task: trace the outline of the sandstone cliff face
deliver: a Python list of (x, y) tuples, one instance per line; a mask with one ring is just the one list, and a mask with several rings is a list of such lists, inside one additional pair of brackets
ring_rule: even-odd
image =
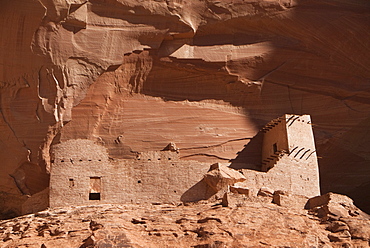
[(244, 158), (244, 145), (257, 133), (259, 128), (270, 120), (285, 113), (310, 114), (316, 126), (314, 131), (318, 150), (323, 192), (334, 191), (353, 195), (359, 206), (364, 208), (369, 190), (369, 139), (367, 134), (370, 120), (369, 92), (369, 1), (256, 1), (209, 1), (161, 0), (155, 1), (115, 0), (24, 0), (16, 1), (6, 0), (1, 2), (0, 15), (3, 19), (0, 29), (0, 97), (1, 103), (0, 133), (1, 163), (0, 178), (0, 208), (3, 217), (20, 214), (22, 202), (48, 187), (50, 163), (49, 153), (51, 145), (70, 139), (85, 138), (104, 144), (112, 158), (132, 158), (137, 151), (159, 150), (171, 141), (177, 143), (183, 160), (189, 158), (212, 163), (236, 158), (242, 165), (256, 159), (260, 152), (252, 148)]

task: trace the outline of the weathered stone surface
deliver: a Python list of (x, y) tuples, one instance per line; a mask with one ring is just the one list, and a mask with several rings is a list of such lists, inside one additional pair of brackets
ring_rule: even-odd
[(347, 196), (333, 193), (330, 192), (324, 195), (312, 198), (308, 200), (307, 204), (307, 208), (314, 209), (320, 217), (327, 217), (327, 216), (335, 218), (346, 218), (350, 216), (355, 216), (363, 218), (368, 218), (368, 215), (360, 210), (353, 204), (353, 200)]
[(342, 245), (347, 247), (351, 247), (350, 240), (354, 247), (366, 247), (369, 245), (370, 237), (369, 235), (370, 231), (370, 216), (363, 212), (354, 205), (352, 199), (346, 196), (332, 193), (328, 193), (328, 194), (318, 197), (311, 198), (308, 202), (307, 206), (315, 206), (310, 211), (321, 219), (322, 223), (327, 224), (326, 229), (333, 233), (328, 234), (329, 239), (334, 242), (339, 242), (338, 246)]
[(349, 241), (351, 239), (351, 235), (349, 231), (347, 230), (337, 233), (330, 233), (328, 236), (330, 240), (330, 241), (335, 242), (342, 242)]
[(307, 205), (308, 208), (311, 209), (315, 207), (317, 207), (330, 204), (331, 203), (341, 204), (342, 206), (346, 206), (348, 207), (353, 206), (353, 200), (347, 196), (345, 195), (336, 194), (331, 192), (329, 192), (329, 193), (315, 197), (309, 199)]
[(327, 228), (330, 231), (335, 233), (338, 232), (346, 230), (350, 230), (349, 229), (348, 225), (344, 222), (340, 221), (335, 221), (331, 222)]
[(245, 196), (251, 197), (252, 195), (252, 193), (250, 189), (242, 187), (234, 186), (230, 186), (229, 188), (230, 192), (240, 194), (247, 195)]
[(221, 203), (223, 207), (229, 207), (234, 208), (244, 206), (246, 205), (246, 201), (247, 201), (251, 200), (248, 197), (248, 196), (236, 193), (233, 193), (225, 192), (222, 198)]
[(83, 239), (83, 244), (79, 247), (84, 248), (95, 247), (96, 243), (96, 238), (92, 235), (90, 236), (84, 240)]
[[(368, 247), (369, 242), (368, 229), (370, 225), (370, 218), (366, 219), (353, 216), (337, 221), (325, 221), (312, 215), (306, 210), (293, 208), (265, 202), (259, 197), (249, 198), (244, 194), (227, 193), (228, 207), (208, 202), (188, 205), (160, 204), (142, 204), (108, 205), (57, 208), (8, 220), (0, 221), (0, 247), (20, 247), (24, 246), (35, 247), (69, 247), (73, 248), (94, 246), (99, 247), (211, 247), (217, 245), (224, 247), (244, 247), (245, 245), (259, 247), (263, 246), (278, 247), (319, 247), (324, 248), (335, 247)], [(350, 230), (341, 230), (345, 222)]]
[(208, 172), (204, 175), (204, 179), (207, 184), (217, 192), (225, 188), (238, 182), (241, 182), (246, 180), (244, 176), (239, 172), (235, 170), (228, 167), (225, 164), (218, 163), (211, 165), (211, 166)]
[[(219, 244), (223, 247), (242, 247), (246, 245), (258, 247), (264, 246), (297, 247), (324, 247), (331, 244), (329, 240), (327, 231), (318, 218), (313, 218), (303, 211), (281, 207), (275, 204), (249, 201), (244, 201), (244, 205), (224, 207), (208, 203), (185, 206), (178, 206), (169, 204), (155, 205), (108, 205), (61, 208), (47, 210), (48, 215), (39, 216), (29, 215), (6, 221), (0, 221), (0, 247), (20, 247), (31, 244), (35, 247), (39, 247), (43, 244), (47, 247), (69, 247), (73, 248), (94, 246), (101, 247), (200, 247), (214, 247)], [(92, 223), (97, 223), (101, 225), (98, 229), (92, 228)], [(30, 236), (21, 238), (25, 232)], [(11, 239), (3, 241), (8, 235)], [(18, 229), (11, 230), (16, 224)], [(51, 230), (60, 230), (52, 234)], [(132, 222), (133, 218), (139, 222)], [(238, 197), (246, 197), (239, 194)]]
[(260, 189), (259, 190), (257, 195), (260, 196), (269, 197), (273, 197), (274, 191), (269, 188), (265, 187), (264, 187)]
[(22, 208), (22, 214), (27, 214), (34, 213), (40, 210), (47, 209), (45, 208), (49, 207), (49, 188), (46, 188), (46, 189), (31, 196), (23, 203)]
[(348, 210), (339, 204), (334, 203), (330, 203), (332, 204), (325, 205), (321, 207), (318, 207), (317, 212), (319, 217), (324, 217), (328, 216), (336, 218), (336, 219), (348, 217), (349, 215), (349, 214)]
[(351, 234), (353, 238), (364, 240), (370, 242), (370, 228), (369, 221), (370, 217), (366, 219), (360, 218), (344, 218), (343, 220), (349, 227), (349, 231)]
[(296, 195), (288, 193), (290, 192), (280, 191), (275, 191), (273, 194), (273, 203), (277, 204), (277, 205), (286, 207), (291, 208), (300, 209), (304, 209), (307, 203), (308, 197), (304, 196)]

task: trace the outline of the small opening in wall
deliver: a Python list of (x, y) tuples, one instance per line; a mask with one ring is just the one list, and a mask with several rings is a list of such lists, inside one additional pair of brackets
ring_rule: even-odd
[(88, 161), (92, 161), (90, 158)]
[(161, 158), (158, 158), (158, 160), (161, 160)]
[(278, 143), (274, 143), (273, 146), (273, 153), (276, 153), (278, 151), (277, 144)]
[(90, 185), (89, 196), (89, 200), (100, 200), (101, 184), (101, 177), (90, 177)]
[(141, 183), (141, 180), (136, 181), (139, 183)]
[(100, 193), (89, 193), (89, 200), (100, 200)]
[(171, 158), (168, 158), (168, 160), (171, 160)]
[(82, 159), (78, 160), (81, 162), (82, 162)]
[(101, 161), (101, 159), (98, 159), (98, 161)]
[(151, 161), (150, 157), (148, 160), (149, 161)]
[(54, 160), (51, 160), (51, 163), (54, 163)]
[(74, 181), (74, 179), (70, 178), (69, 181), (69, 186), (70, 188), (75, 186)]
[(61, 160), (61, 162), (64, 162), (64, 160)]

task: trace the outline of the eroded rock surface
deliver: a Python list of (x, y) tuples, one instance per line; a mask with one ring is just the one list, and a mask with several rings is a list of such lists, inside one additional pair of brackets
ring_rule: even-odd
[(239, 198), (239, 203), (223, 207), (217, 202), (208, 202), (186, 205), (170, 204), (128, 205), (109, 205), (57, 208), (0, 222), (0, 245), (7, 248), (16, 247), (101, 247), (303, 247), (368, 247), (370, 243), (368, 232), (370, 221), (369, 217), (353, 205), (348, 205), (349, 210), (356, 210), (360, 214), (346, 218), (339, 217), (335, 219), (316, 215), (315, 209), (309, 210), (287, 206), (280, 206), (267, 202), (262, 196), (253, 198), (245, 199), (245, 195), (240, 195), (243, 199)]
[(89, 139), (103, 144), (108, 150), (111, 158), (132, 159), (136, 152), (159, 150), (174, 141), (184, 158), (212, 163), (233, 160), (235, 167), (248, 168), (261, 158), (253, 143), (243, 147), (269, 120), (286, 113), (309, 114), (316, 125), (314, 130), (317, 144), (323, 192), (333, 191), (351, 194), (364, 207), (369, 206), (369, 125), (369, 44), (369, 2), (360, 0), (340, 1), (194, 1), (164, 0), (154, 1), (114, 0), (110, 1), (48, 0), (6, 0), (1, 2), (0, 15), (3, 19), (0, 29), (0, 97), (1, 101), (0, 136), (0, 212), (2, 218), (21, 214), (21, 204), (48, 188), (50, 163), (50, 145), (71, 139)]

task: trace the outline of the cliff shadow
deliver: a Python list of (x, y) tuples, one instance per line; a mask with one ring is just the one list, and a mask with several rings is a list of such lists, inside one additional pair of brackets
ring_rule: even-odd
[(214, 196), (217, 192), (213, 189), (206, 183), (204, 179), (202, 179), (197, 183), (187, 190), (179, 199), (183, 202), (196, 202), (202, 200), (207, 200)]
[[(230, 160), (231, 163), (229, 167), (235, 169), (248, 169), (252, 170), (261, 171), (262, 155), (262, 150), (263, 134), (260, 130), (250, 141), (249, 143), (245, 145), (243, 150), (239, 151), (235, 159)], [(218, 193), (213, 189), (202, 179), (186, 191), (183, 194), (180, 199), (183, 202), (196, 202), (202, 200), (207, 200), (211, 198)]]
[(230, 160), (231, 164), (229, 167), (235, 169), (247, 169), (261, 171), (262, 157), (262, 152), (263, 134), (260, 130), (250, 141), (249, 143), (245, 145), (243, 149), (236, 154), (238, 154), (235, 159)]

